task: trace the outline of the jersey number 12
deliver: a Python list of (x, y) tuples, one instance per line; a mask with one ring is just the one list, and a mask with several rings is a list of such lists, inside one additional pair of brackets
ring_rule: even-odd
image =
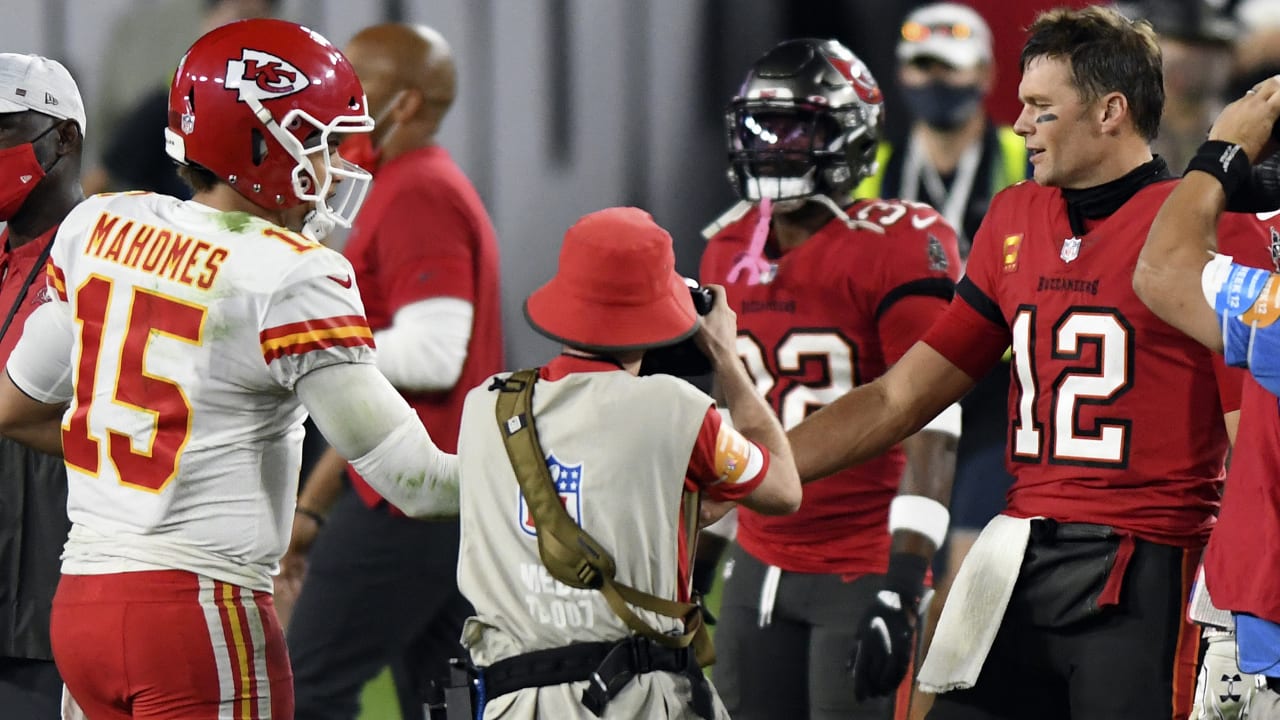
[[(1112, 308), (1072, 307), (1053, 326), (1050, 339), (1035, 337), (1037, 307), (1025, 305), (1019, 308), (1012, 325), (1013, 357), (1017, 390), (1016, 416), (1013, 421), (1011, 454), (1014, 461), (1040, 462), (1044, 453), (1044, 434), (1049, 436), (1048, 459), (1050, 463), (1102, 467), (1123, 467), (1127, 465), (1132, 421), (1124, 418), (1095, 417), (1090, 428), (1082, 427), (1079, 416), (1081, 407), (1110, 405), (1131, 387), (1134, 335), (1128, 322)], [(1049, 387), (1040, 387), (1041, 376), (1036, 373), (1034, 350), (1038, 342), (1052, 342), (1052, 359), (1070, 362), (1082, 360), (1085, 345), (1095, 345), (1092, 364), (1072, 364), (1055, 377)], [(1046, 392), (1051, 399), (1047, 423), (1036, 415), (1037, 397)]]

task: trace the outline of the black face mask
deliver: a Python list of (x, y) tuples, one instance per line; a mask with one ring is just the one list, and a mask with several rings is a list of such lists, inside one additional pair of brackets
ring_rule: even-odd
[(935, 80), (923, 86), (903, 86), (902, 91), (905, 102), (913, 115), (935, 129), (944, 131), (957, 129), (973, 116), (978, 110), (982, 99), (982, 89), (977, 86), (954, 86), (939, 80)]

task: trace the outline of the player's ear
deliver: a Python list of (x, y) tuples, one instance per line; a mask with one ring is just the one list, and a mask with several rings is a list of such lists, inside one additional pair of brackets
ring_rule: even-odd
[(1111, 92), (1101, 97), (1095, 106), (1095, 111), (1101, 131), (1105, 134), (1111, 134), (1117, 132), (1130, 117), (1128, 99), (1121, 92)]
[(79, 124), (72, 120), (64, 119), (57, 124), (55, 132), (57, 140), (55, 148), (57, 155), (61, 156), (71, 154), (77, 151), (82, 146), (82, 138)]

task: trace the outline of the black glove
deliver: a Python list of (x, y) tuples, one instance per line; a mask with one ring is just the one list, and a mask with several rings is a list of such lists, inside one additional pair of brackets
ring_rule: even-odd
[(915, 627), (928, 561), (921, 556), (909, 553), (896, 553), (891, 556), (884, 589), (879, 592), (860, 620), (856, 636), (856, 644), (850, 663), (854, 684), (855, 699), (859, 702), (871, 697), (893, 695), (909, 668), (914, 648)]

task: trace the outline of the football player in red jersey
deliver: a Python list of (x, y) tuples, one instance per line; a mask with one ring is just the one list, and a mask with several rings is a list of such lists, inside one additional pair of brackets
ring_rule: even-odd
[[(738, 351), (758, 387), (786, 427), (796, 425), (810, 412), (883, 373), (947, 310), (959, 267), (955, 230), (930, 206), (893, 200), (848, 200), (850, 188), (872, 173), (883, 121), (880, 89), (861, 61), (836, 41), (794, 40), (777, 45), (754, 64), (727, 114), (731, 178), (742, 201), (708, 228), (700, 279), (723, 285), (739, 320)], [(949, 497), (959, 423), (957, 407), (942, 422), (884, 451), (863, 467), (842, 471), (806, 488), (801, 510), (790, 517), (768, 517), (742, 508), (717, 633), (719, 660), (712, 674), (735, 718), (891, 718), (893, 702), (880, 696), (898, 686), (906, 672), (928, 564), (946, 532), (947, 512), (937, 500)], [(850, 692), (846, 663), (859, 645), (857, 692)]]
[[(879, 380), (854, 389), (790, 431), (802, 477), (813, 479), (878, 455), (963, 395), (1013, 345), (1008, 465), (1016, 478), (1006, 512), (991, 521), (962, 566), (918, 678), (923, 689), (940, 692), (929, 718), (1186, 718), (1191, 704), (1199, 635), (1184, 614), (1189, 583), (1213, 523), (1228, 443), (1224, 412), (1238, 410), (1238, 375), (1215, 384), (1215, 367), (1228, 374), (1207, 350), (1155, 316), (1133, 294), (1131, 278), (1143, 237), (1173, 184), (1164, 162), (1149, 153), (1164, 101), (1160, 55), (1151, 27), (1103, 7), (1051, 10), (1036, 19), (1022, 53), (1021, 114), (1014, 127), (1028, 145), (1035, 179), (998, 193), (978, 233), (957, 297), (941, 320)], [(1249, 217), (1224, 218), (1223, 237), (1256, 240), (1259, 228)]]
[[(1280, 197), (1247, 199), (1258, 187), (1277, 187), (1275, 157), (1251, 172), (1251, 162), (1263, 157), (1280, 113), (1280, 78), (1267, 78), (1225, 109), (1188, 167), (1187, 174), (1162, 207), (1152, 226), (1134, 274), (1134, 289), (1153, 311), (1218, 353), (1223, 353), (1229, 364), (1249, 367), (1252, 377), (1245, 379), (1242, 391), (1240, 425), (1219, 520), (1205, 554), (1205, 582), (1216, 606), (1232, 612), (1237, 643), (1235, 657), (1242, 672), (1260, 674), (1266, 678), (1249, 700), (1249, 717), (1275, 717), (1280, 708), (1280, 603), (1274, 572), (1280, 562), (1274, 542), (1264, 541), (1280, 531), (1280, 496), (1276, 479), (1280, 472), (1279, 354), (1275, 352), (1280, 278)], [(1215, 230), (1225, 208), (1263, 210), (1257, 216), (1269, 232), (1271, 242), (1232, 248), (1232, 256), (1216, 254), (1219, 242)], [(1201, 680), (1207, 684), (1218, 676), (1206, 658)]]

